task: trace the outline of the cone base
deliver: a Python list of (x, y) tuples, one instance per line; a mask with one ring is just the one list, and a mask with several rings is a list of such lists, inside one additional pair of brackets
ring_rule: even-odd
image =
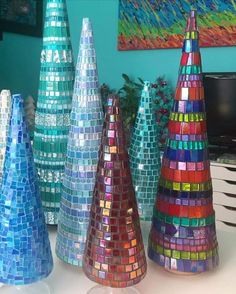
[(77, 260), (71, 259), (66, 256), (61, 255), (56, 249), (56, 255), (58, 259), (65, 263), (69, 264), (69, 265), (77, 267), (82, 269), (83, 264), (83, 260), (81, 259), (82, 260)]
[(108, 287), (97, 285), (88, 291), (87, 294), (138, 294), (141, 292), (137, 290), (137, 289), (133, 287), (123, 288), (114, 288)]
[[(156, 252), (150, 247), (148, 247), (148, 257), (154, 262), (165, 269), (166, 270), (174, 272), (181, 274), (196, 274), (212, 270), (217, 267), (219, 263), (219, 260), (218, 251), (216, 256), (210, 257), (208, 259), (195, 261), (196, 260), (191, 260), (175, 259), (162, 255)], [(174, 266), (171, 264), (174, 263)]]
[(144, 245), (145, 249), (148, 245), (148, 242), (149, 234), (151, 227), (151, 223), (152, 225), (151, 221), (142, 221), (141, 219), (140, 223), (141, 229)]
[[(42, 282), (38, 282), (30, 285), (22, 286), (15, 286), (3, 285), (1, 289), (1, 294), (43, 294), (48, 294), (52, 293), (50, 288), (46, 283)], [(1, 284), (0, 286), (1, 288)]]
[(165, 270), (166, 271), (172, 274), (186, 276), (191, 276), (201, 274), (201, 272), (181, 272), (179, 271), (166, 268), (164, 268)]
[[(130, 280), (118, 282), (114, 280), (105, 279), (101, 279), (92, 275), (87, 272), (86, 268), (88, 267), (85, 261), (83, 264), (83, 270), (85, 274), (89, 279), (98, 284), (101, 284), (96, 287), (103, 287), (109, 289), (119, 289), (120, 291), (119, 293), (125, 294), (127, 292), (121, 292), (122, 289), (129, 289), (133, 287), (140, 282), (145, 277), (146, 273), (146, 265), (144, 265), (144, 269), (143, 271), (144, 273), (140, 276), (132, 280)], [(106, 293), (114, 293), (112, 292), (99, 292), (99, 294)], [(133, 293), (137, 293), (135, 292), (130, 292)], [(90, 293), (94, 293), (96, 292), (92, 292)]]
[(59, 219), (59, 222), (57, 232), (57, 236), (55, 252), (57, 257), (62, 261), (73, 266), (77, 267), (82, 268), (83, 264), (83, 250), (80, 248), (84, 248), (84, 247), (86, 243), (86, 235), (84, 236), (77, 234), (73, 233), (69, 233), (62, 229), (62, 224)]

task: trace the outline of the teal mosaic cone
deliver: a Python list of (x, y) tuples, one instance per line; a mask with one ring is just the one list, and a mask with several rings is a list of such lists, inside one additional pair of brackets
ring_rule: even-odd
[(151, 221), (153, 208), (156, 198), (159, 177), (160, 165), (160, 158), (158, 134), (158, 126), (156, 122), (156, 114), (154, 108), (154, 103), (151, 91), (151, 87), (149, 82), (145, 82), (140, 101), (140, 103), (137, 115), (131, 140), (131, 144), (129, 150), (130, 164), (133, 182), (138, 203), (139, 216), (141, 221)]
[(89, 221), (92, 198), (98, 161), (98, 153), (101, 141), (103, 118), (102, 104), (99, 89), (95, 50), (93, 40), (93, 34), (90, 20), (86, 18), (83, 21), (75, 80), (72, 108), (70, 120), (70, 126), (65, 167), (65, 173), (63, 181), (63, 189), (58, 224), (58, 230), (56, 248), (56, 253), (59, 258), (68, 263), (78, 266), (82, 266), (83, 256), (86, 241), (87, 229)]
[(5, 159), (3, 171), (2, 186), (0, 192), (0, 282), (11, 285), (24, 285), (33, 283), (47, 277), (51, 273), (53, 266), (53, 262), (47, 229), (42, 205), (39, 193), (38, 179), (34, 163), (29, 131), (27, 126), (22, 97), (18, 94), (12, 96), (12, 107), (8, 132)]
[(11, 94), (9, 90), (2, 90), (0, 94), (0, 187), (1, 185), (2, 179), (3, 163), (4, 165), (5, 156), (6, 144), (8, 129), (9, 125), (9, 121), (11, 110)]
[(69, 126), (74, 79), (74, 70), (67, 12), (66, 4), (66, 0), (48, 0), (47, 3), (44, 29), (43, 46), (41, 57), (40, 81), (39, 86), (37, 106), (35, 118), (34, 151), (35, 162), (39, 177), (40, 191), (47, 224), (57, 224), (60, 205), (65, 158)]

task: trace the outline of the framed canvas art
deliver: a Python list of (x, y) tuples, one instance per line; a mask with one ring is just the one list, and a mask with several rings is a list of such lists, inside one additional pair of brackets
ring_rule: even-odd
[(1, 31), (10, 32), (28, 35), (42, 37), (42, 26), (43, 4), (43, 0), (0, 0), (0, 19)]
[(171, 48), (180, 48), (182, 45), (182, 38), (183, 30), (188, 13), (192, 9), (196, 9), (198, 13), (198, 23), (200, 34), (200, 47), (228, 46), (236, 45), (236, 2), (229, 0), (139, 0), (119, 0), (119, 13), (118, 50), (162, 49)]

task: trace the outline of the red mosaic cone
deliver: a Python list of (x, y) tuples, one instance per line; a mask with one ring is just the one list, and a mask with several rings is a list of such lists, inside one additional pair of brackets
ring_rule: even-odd
[(153, 213), (152, 227), (150, 232), (148, 254), (152, 260), (169, 270), (181, 272), (201, 272), (213, 269), (218, 263), (218, 247), (215, 226), (215, 215), (212, 200), (212, 185), (210, 173), (210, 164), (208, 152), (208, 145), (206, 127), (206, 119), (204, 93), (202, 75), (201, 58), (198, 41), (199, 36), (196, 23), (196, 11), (191, 11), (187, 24), (185, 35), (174, 104), (170, 115), (168, 128), (169, 132), (163, 157), (157, 198)]
[(125, 145), (125, 137), (119, 103), (119, 97), (115, 95), (111, 95), (108, 99), (106, 115), (104, 125), (95, 185), (91, 210), (90, 223), (89, 223), (86, 246), (84, 254), (84, 262), (83, 269), (88, 278), (96, 282), (105, 286), (120, 288), (128, 287), (138, 283), (143, 279), (146, 273), (146, 259), (140, 227), (139, 217), (129, 164), (128, 154)]

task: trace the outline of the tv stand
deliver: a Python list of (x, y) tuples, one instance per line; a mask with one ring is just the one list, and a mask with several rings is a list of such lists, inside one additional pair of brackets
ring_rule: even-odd
[[(224, 162), (223, 158), (224, 159), (225, 157), (225, 163), (232, 164), (236, 163), (236, 142), (232, 141), (232, 145), (228, 144), (228, 145), (221, 144), (223, 145), (217, 145), (219, 144), (214, 145), (210, 144), (209, 147), (208, 147), (210, 160), (220, 162)], [(233, 157), (235, 160), (232, 161)]]
[(236, 161), (235, 164), (220, 163), (211, 159), (211, 172), (213, 188), (213, 202), (216, 215), (216, 225), (219, 229), (236, 233)]

